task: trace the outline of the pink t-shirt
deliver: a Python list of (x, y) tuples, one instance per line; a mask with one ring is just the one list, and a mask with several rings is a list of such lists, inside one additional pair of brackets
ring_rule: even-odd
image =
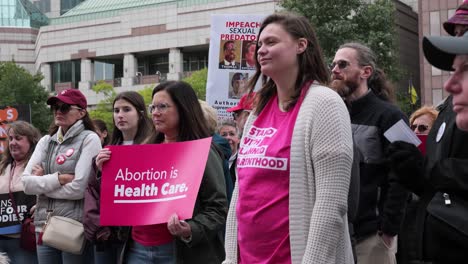
[(158, 246), (166, 244), (172, 241), (174, 237), (170, 233), (167, 228), (167, 224), (158, 224), (156, 225), (134, 226), (132, 229), (132, 236), (133, 240), (145, 246)]
[(289, 183), (290, 161), (290, 147), (293, 130), (299, 109), (305, 92), (303, 91), (302, 95), (294, 107), (287, 112), (281, 112), (278, 106), (278, 99), (276, 95), (270, 100), (242, 139), (237, 161), (239, 192), (239, 196), (237, 204), (239, 263), (291, 263), (291, 259), (289, 235)]

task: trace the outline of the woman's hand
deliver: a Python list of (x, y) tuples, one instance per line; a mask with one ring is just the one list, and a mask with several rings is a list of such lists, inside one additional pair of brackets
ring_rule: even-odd
[(102, 167), (103, 163), (109, 160), (111, 155), (111, 151), (107, 148), (102, 148), (99, 153), (96, 157), (95, 161), (96, 165), (99, 170), (102, 170)]
[(32, 173), (30, 174), (37, 176), (43, 176), (44, 174), (44, 170), (41, 165), (37, 164), (32, 167)]
[(35, 215), (36, 205), (33, 205), (30, 209), (29, 213), (31, 216), (31, 218), (34, 218)]
[(184, 221), (179, 219), (177, 215), (177, 214), (173, 214), (169, 219), (168, 224), (168, 229), (170, 233), (174, 236), (177, 236), (186, 240), (190, 238), (192, 234), (190, 225)]
[(58, 179), (61, 185), (64, 185), (73, 181), (74, 177), (74, 174), (59, 174), (58, 177)]

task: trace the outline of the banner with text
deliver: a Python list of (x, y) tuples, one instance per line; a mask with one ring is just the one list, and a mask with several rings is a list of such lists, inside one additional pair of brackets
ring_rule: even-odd
[(211, 143), (211, 138), (167, 144), (136, 145), (122, 146), (107, 146), (112, 152), (112, 158), (103, 165), (101, 188), (101, 215), (100, 220), (102, 226), (125, 226), (146, 225), (162, 223), (166, 223), (170, 216), (175, 213), (182, 219), (188, 219), (192, 217), (194, 206), (206, 164)]
[[(0, 194), (0, 234), (15, 234), (20, 233), (21, 229), (20, 221), (24, 219), (32, 206), (36, 203), (36, 195), (27, 195), (22, 191), (18, 192), (13, 192), (12, 195), (15, 201), (15, 204), (11, 201), (9, 193), (4, 193)], [(16, 204), (16, 212), (13, 205)]]
[(209, 51), (209, 63), (206, 93), (206, 99), (209, 105), (213, 106), (217, 110), (219, 119), (231, 119), (231, 114), (226, 111), (226, 109), (236, 106), (239, 100), (244, 94), (248, 92), (247, 83), (249, 79), (254, 75), (256, 67), (255, 58), (256, 39), (261, 23), (265, 16), (259, 15), (212, 15), (211, 22), (210, 44)]

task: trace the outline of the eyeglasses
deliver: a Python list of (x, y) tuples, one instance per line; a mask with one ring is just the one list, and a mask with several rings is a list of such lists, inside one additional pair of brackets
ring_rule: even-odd
[(418, 132), (424, 132), (428, 130), (429, 128), (429, 126), (428, 125), (418, 124), (420, 125), (416, 124), (414, 124), (410, 126), (411, 130), (415, 131), (413, 130), (417, 129)]
[(160, 103), (162, 104), (157, 104), (155, 105), (151, 104), (148, 106), (148, 110), (150, 114), (151, 114), (157, 110), (157, 112), (161, 113), (165, 113), (170, 106), (171, 108), (171, 106), (165, 103)]
[(234, 121), (238, 119), (239, 118), (241, 114), (245, 112), (250, 113), (250, 111), (248, 110), (239, 110), (237, 111), (232, 113), (232, 114)]
[(348, 61), (340, 60), (336, 62), (331, 62), (333, 63), (329, 64), (329, 69), (332, 70), (336, 67), (337, 64), (339, 66), (337, 67), (341, 70), (342, 70), (349, 66), (351, 64)]
[(56, 105), (51, 105), (51, 110), (54, 112), (60, 111), (62, 114), (66, 114), (72, 109), (82, 110), (83, 109), (77, 106), (67, 104), (63, 104), (59, 105), (60, 104), (54, 104)]

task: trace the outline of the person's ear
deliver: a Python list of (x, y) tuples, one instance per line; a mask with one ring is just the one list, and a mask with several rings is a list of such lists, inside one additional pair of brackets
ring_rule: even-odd
[(299, 54), (303, 53), (307, 48), (308, 44), (308, 40), (305, 38), (299, 38), (298, 41), (297, 45), (297, 49), (296, 53)]
[(369, 79), (371, 76), (373, 72), (373, 70), (371, 66), (364, 66), (362, 69), (361, 77), (364, 79)]
[(86, 113), (86, 109), (82, 109), (84, 110), (79, 111), (80, 116), (80, 120), (81, 119), (85, 117), (87, 112)]

